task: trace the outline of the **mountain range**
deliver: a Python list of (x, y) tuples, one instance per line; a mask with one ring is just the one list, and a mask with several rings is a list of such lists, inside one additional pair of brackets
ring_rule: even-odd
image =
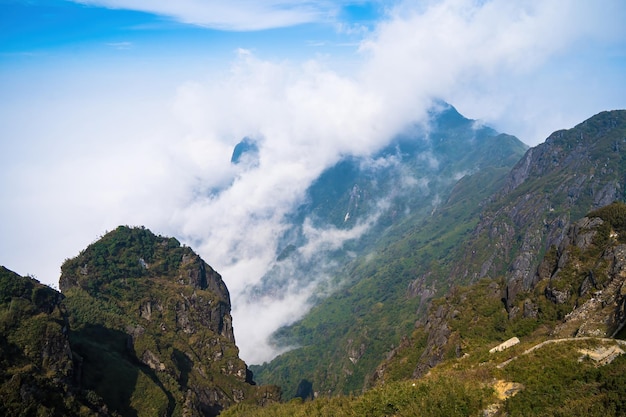
[[(381, 241), (397, 239), (396, 233), (408, 222), (418, 222), (429, 216), (446, 198), (461, 178), (490, 170), (506, 172), (520, 159), (527, 147), (515, 137), (499, 133), (489, 127), (464, 117), (452, 106), (443, 102), (436, 102), (431, 109), (427, 122), (413, 124), (391, 140), (386, 147), (369, 156), (347, 156), (324, 171), (307, 189), (304, 202), (289, 215), (289, 226), (282, 236), (274, 264), (260, 284), (250, 290), (254, 294), (279, 293), (296, 280), (301, 287), (310, 282), (312, 276), (330, 276), (336, 281), (350, 259), (364, 256), (379, 249)], [(232, 160), (254, 160), (257, 147), (247, 138), (235, 147)]]
[[(292, 213), (273, 266), (257, 286), (248, 289), (248, 297), (279, 296), (288, 286), (313, 287), (310, 310), (302, 319), (274, 333), (272, 343), (286, 352), (266, 363), (248, 367), (239, 357), (234, 338), (229, 293), (219, 274), (177, 239), (158, 236), (143, 228), (118, 227), (63, 264), (59, 292), (3, 268), (0, 272), (0, 361), (0, 411), (7, 415), (224, 415), (229, 416), (342, 415), (618, 415), (626, 413), (626, 361), (621, 341), (626, 315), (626, 111), (601, 112), (571, 129), (554, 132), (543, 144), (529, 149), (515, 138), (463, 117), (449, 104), (437, 102), (427, 122), (410, 126), (376, 154), (361, 157), (347, 156), (321, 174), (306, 191), (307, 200)], [(258, 149), (253, 139), (246, 138), (234, 149), (231, 163), (254, 164)]]
[[(350, 264), (349, 284), (319, 304), (302, 320), (278, 333), (277, 340), (299, 347), (254, 370), (259, 380), (291, 388), (291, 395), (297, 395), (297, 388), (303, 380), (312, 385), (311, 393), (345, 394), (369, 388), (374, 368), (410, 334), (427, 323), (434, 327), (425, 310), (432, 297), (445, 295), (458, 286), (475, 283), (483, 278), (501, 282), (498, 297), (510, 321), (534, 307), (523, 297), (535, 289), (540, 280), (538, 268), (546, 254), (563, 242), (572, 223), (582, 218), (589, 212), (615, 201), (623, 201), (626, 166), (624, 158), (626, 115), (624, 111), (602, 112), (572, 129), (553, 133), (543, 144), (528, 150), (510, 170), (488, 167), (460, 179), (451, 190), (446, 200), (427, 217), (404, 220), (393, 242), (384, 242), (378, 253)], [(421, 369), (412, 373), (420, 376), (443, 358), (440, 352), (422, 357)], [(426, 348), (437, 352), (442, 342)]]

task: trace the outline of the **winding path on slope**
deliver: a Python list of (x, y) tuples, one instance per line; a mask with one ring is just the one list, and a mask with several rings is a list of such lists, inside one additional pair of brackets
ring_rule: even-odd
[(570, 338), (552, 339), (540, 343), (526, 350), (519, 355), (512, 358), (496, 366), (500, 369), (504, 367), (514, 360), (521, 356), (528, 354), (548, 344), (559, 343), (571, 341), (575, 341), (594, 340), (604, 342), (614, 342), (622, 346), (626, 347), (626, 340), (617, 339), (609, 338), (585, 337), (574, 337)]

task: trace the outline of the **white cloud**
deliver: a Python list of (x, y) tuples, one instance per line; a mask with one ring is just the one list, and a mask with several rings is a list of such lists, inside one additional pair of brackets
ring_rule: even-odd
[(374, 216), (358, 224), (350, 229), (339, 229), (333, 226), (321, 229), (314, 227), (310, 219), (306, 219), (303, 225), (303, 233), (307, 241), (305, 245), (299, 249), (299, 253), (306, 259), (310, 259), (318, 253), (340, 249), (345, 242), (356, 239), (363, 235), (374, 223), (378, 216)]
[(118, 50), (129, 50), (133, 48), (133, 43), (131, 42), (126, 41), (123, 41), (119, 42), (112, 42), (106, 43), (106, 46)]
[[(589, 88), (588, 83), (598, 68), (598, 63), (608, 59), (598, 47), (598, 43), (626, 44), (626, 30), (622, 23), (626, 17), (626, 9), (620, 1), (589, 2), (548, 0), (519, 2), (501, 1), (448, 0), (426, 2), (421, 8), (408, 1), (394, 10), (390, 19), (380, 24), (374, 35), (363, 43), (362, 51), (370, 57), (363, 76), (380, 89), (390, 102), (417, 103), (425, 96), (438, 96), (450, 101), (468, 116), (480, 118), (504, 127), (512, 125), (516, 128), (512, 133), (533, 144), (541, 141), (556, 128), (550, 118), (567, 112), (557, 108), (568, 108), (568, 112), (577, 114), (566, 118), (558, 117), (558, 122), (572, 123), (592, 114), (596, 106), (571, 100), (589, 100), (588, 95), (576, 91)], [(608, 82), (594, 95), (607, 97), (620, 83)], [(570, 67), (585, 62), (586, 71)], [(515, 123), (515, 119), (526, 117), (525, 123)], [(406, 118), (411, 106), (399, 117)], [(579, 62), (576, 58), (582, 53), (586, 55)], [(579, 72), (570, 79), (571, 72)]]
[(228, 188), (217, 194), (203, 196), (176, 211), (175, 220), (178, 228), (193, 241), (197, 241), (208, 259), (216, 259), (221, 274), (239, 278), (230, 284), (233, 294), (258, 281), (275, 257), (278, 238), (284, 229), (283, 218), (304, 196), (304, 190), (324, 168), (337, 161), (341, 154), (366, 154), (383, 145), (391, 132), (382, 132), (375, 126), (380, 110), (375, 101), (352, 80), (343, 78), (314, 62), (308, 62), (301, 65), (277, 64), (259, 60), (244, 50), (233, 67), (229, 77), (221, 82), (208, 85), (189, 84), (180, 89), (175, 108), (180, 117), (203, 142), (212, 143), (206, 147), (222, 149), (222, 141), (228, 144), (219, 157), (228, 162), (234, 145), (245, 136), (259, 137), (259, 165), (240, 170), (224, 167), (203, 174), (203, 181), (213, 181), (225, 172), (231, 172), (231, 178), (221, 184), (232, 182)]
[(251, 300), (245, 297), (233, 297), (233, 315), (236, 319), (235, 323), (236, 341), (241, 350), (241, 354), (248, 363), (260, 364), (272, 359), (277, 355), (294, 347), (290, 346), (274, 346), (267, 337), (273, 332), (279, 328), (293, 323), (302, 317), (311, 306), (310, 301), (310, 296), (315, 289), (318, 282), (314, 277), (307, 287), (293, 287), (285, 288), (280, 297), (265, 296)]
[(174, 1), (152, 0), (72, 0), (78, 3), (115, 9), (128, 9), (168, 16), (181, 22), (191, 24), (224, 30), (249, 31), (292, 26), (305, 23), (327, 21), (337, 14), (339, 5), (335, 2), (331, 1), (266, 0), (262, 1), (246, 0), (180, 0)]
[[(283, 216), (300, 201), (304, 189), (323, 169), (345, 154), (365, 155), (382, 146), (391, 135), (411, 123), (424, 118), (431, 98), (477, 94), (494, 83), (511, 83), (535, 73), (550, 59), (567, 51), (583, 38), (605, 32), (601, 24), (580, 30), (583, 19), (573, 2), (540, 1), (515, 4), (507, 1), (482, 2), (452, 0), (431, 3), (419, 10), (412, 9), (409, 2), (398, 7), (360, 47), (364, 58), (361, 71), (351, 77), (341, 76), (314, 60), (301, 64), (262, 61), (248, 51), (242, 50), (227, 79), (209, 85), (193, 86), (179, 97), (177, 107), (182, 114), (193, 114), (192, 123), (206, 135), (237, 140), (249, 134), (260, 136), (260, 163), (258, 168), (238, 173), (230, 189), (215, 197), (201, 200), (177, 212), (181, 228), (202, 242), (200, 249), (205, 257), (218, 263), (236, 297), (249, 286), (257, 284), (274, 260), (278, 238), (284, 229)], [(313, 228), (306, 229), (311, 242), (304, 250), (324, 244), (337, 246), (362, 232), (367, 225), (361, 225), (356, 230), (317, 234)], [(297, 312), (282, 300), (268, 310), (283, 316), (272, 321), (273, 326), (258, 326), (268, 334)], [(243, 357), (252, 356), (258, 341), (248, 341), (243, 332), (237, 336)], [(291, 295), (294, 300), (309, 292), (296, 292)], [(436, 161), (424, 155), (436, 168)], [(191, 105), (186, 94), (194, 98)]]

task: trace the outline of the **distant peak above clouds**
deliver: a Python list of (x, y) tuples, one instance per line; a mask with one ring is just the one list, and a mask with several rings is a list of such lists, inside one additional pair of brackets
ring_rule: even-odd
[(231, 163), (236, 165), (241, 164), (248, 165), (253, 167), (258, 166), (259, 154), (259, 148), (256, 141), (248, 137), (246, 137), (234, 147), (233, 152), (231, 159)]

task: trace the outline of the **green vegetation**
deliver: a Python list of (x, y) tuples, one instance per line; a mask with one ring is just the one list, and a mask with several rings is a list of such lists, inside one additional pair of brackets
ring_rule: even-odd
[(60, 294), (33, 279), (20, 276), (0, 266), (0, 415), (11, 416), (87, 416), (96, 415), (96, 410), (101, 406), (101, 399), (96, 395), (88, 397), (76, 389), (72, 388), (73, 365), (68, 343), (64, 333), (65, 323)]
[[(239, 405), (226, 410), (222, 415), (226, 417), (305, 416), (369, 416), (373, 417), (384, 416), (471, 416), (482, 415), (487, 408), (493, 409), (496, 416), (596, 416), (623, 415), (626, 411), (626, 356), (619, 357), (609, 364), (601, 366), (584, 356), (579, 349), (595, 349), (603, 343), (587, 340), (548, 344), (528, 354), (522, 354), (522, 347), (494, 355), (486, 353), (486, 347), (482, 346), (466, 358), (449, 360), (431, 371), (431, 375), (421, 379), (389, 382), (369, 390), (358, 396), (348, 396), (320, 397), (310, 401), (295, 400), (262, 408), (248, 405)], [(498, 381), (512, 381), (519, 388), (515, 391), (507, 393), (508, 388), (499, 393), (505, 397), (496, 398), (494, 387)], [(507, 358), (516, 358), (502, 369), (495, 366)]]
[(171, 276), (177, 272), (184, 256), (193, 254), (189, 247), (181, 247), (179, 242), (174, 238), (164, 238), (156, 235), (144, 228), (133, 228), (120, 226), (115, 231), (108, 233), (80, 253), (78, 257), (66, 260), (62, 266), (62, 277), (60, 283), (61, 291), (77, 285), (96, 294), (102, 287), (115, 281), (148, 276)]
[[(523, 182), (505, 175), (521, 150), (517, 141), (482, 127), (472, 140), (480, 142), (474, 153), (459, 150), (454, 131), (467, 122), (455, 112), (448, 112), (441, 121), (447, 130), (433, 133), (428, 144), (399, 142), (394, 152), (408, 152), (410, 146), (425, 147), (437, 157), (441, 173), (453, 178), (463, 166), (473, 173), (439, 187), (444, 201), (433, 211), (430, 202), (396, 199), (392, 207), (414, 209), (410, 215), (394, 217), (389, 211), (363, 241), (350, 247), (360, 255), (345, 264), (333, 283), (339, 290), (319, 303), (304, 319), (277, 333), (275, 342), (299, 347), (256, 369), (259, 382), (282, 385), (286, 403), (276, 403), (280, 395), (276, 386), (254, 387), (233, 341), (228, 291), (218, 274), (178, 241), (157, 236), (142, 228), (119, 227), (63, 264), (60, 284), (65, 296), (30, 279), (0, 268), (0, 415), (44, 415), (181, 416), (185, 415), (264, 416), (474, 416), (488, 414), (494, 416), (593, 416), (626, 415), (626, 354), (605, 365), (580, 350), (614, 346), (616, 341), (574, 340), (538, 345), (549, 338), (585, 334), (575, 315), (590, 317), (592, 304), (605, 308), (590, 331), (600, 333), (619, 329), (624, 299), (621, 244), (626, 243), (626, 204), (618, 202), (597, 209), (621, 190), (626, 158), (621, 150), (626, 132), (618, 123), (626, 112), (604, 113), (570, 131), (557, 132), (540, 149)], [(350, 205), (351, 197), (339, 191), (353, 182), (345, 178), (333, 198), (316, 207), (317, 214), (340, 226), (345, 220), (345, 205), (337, 209), (336, 198)], [(511, 269), (536, 268), (539, 277), (528, 282), (508, 277)], [(489, 349), (516, 335), (522, 343), (491, 354)], [(588, 212), (589, 219), (576, 224), (577, 230), (565, 236), (570, 222)], [(285, 245), (280, 261), (297, 255), (297, 245)], [(527, 266), (511, 263), (520, 253), (527, 254)], [(348, 163), (337, 169), (352, 176), (355, 166)], [(481, 153), (499, 161), (494, 166), (479, 158)], [(427, 165), (432, 162), (417, 158), (411, 163)], [(445, 162), (446, 155), (462, 164)], [(394, 177), (379, 183), (392, 184)]]
[[(357, 260), (346, 267), (342, 276), (343, 288), (321, 302), (301, 321), (276, 333), (276, 343), (297, 345), (301, 347), (280, 356), (267, 365), (251, 367), (259, 383), (283, 386), (284, 398), (293, 398), (300, 381), (308, 379), (319, 393), (347, 394), (362, 391), (374, 370), (390, 350), (399, 345), (403, 336), (412, 333), (416, 320), (425, 313), (428, 301), (435, 295), (443, 295), (449, 288), (449, 266), (476, 224), (481, 201), (502, 184), (506, 169), (488, 168), (460, 180), (450, 193), (449, 199), (425, 221), (411, 217), (389, 229), (379, 239), (378, 250), (371, 255)], [(412, 294), (406, 289), (412, 285), (421, 289), (421, 294)]]
[(590, 212), (586, 217), (597, 217), (602, 219), (606, 223), (598, 228), (599, 235), (596, 238), (595, 244), (598, 246), (603, 246), (609, 241), (611, 231), (615, 232), (618, 243), (626, 243), (626, 204), (622, 202), (614, 202), (614, 203)]
[(503, 378), (522, 383), (525, 389), (505, 402), (503, 409), (509, 416), (595, 416), (599, 417), (624, 415), (626, 411), (626, 357), (621, 356), (608, 365), (599, 367), (590, 359), (581, 360), (580, 347), (588, 347), (589, 342), (571, 342), (547, 345), (537, 351), (519, 358), (508, 365), (501, 372)]
[(247, 416), (245, 417), (274, 417), (289, 416), (324, 417), (328, 416), (339, 417), (384, 417), (389, 416), (406, 417), (417, 416), (421, 417), (438, 416), (445, 417), (477, 415), (492, 399), (494, 391), (483, 385), (477, 385), (445, 377), (438, 377), (417, 381), (406, 381), (391, 384), (369, 390), (360, 396), (339, 396), (331, 398), (319, 398), (309, 402), (303, 402), (296, 400), (263, 408), (246, 405), (239, 405), (225, 411), (221, 416), (226, 417)]
[[(346, 243), (345, 247), (324, 257), (321, 268), (328, 263), (341, 266), (328, 272), (335, 278), (329, 285), (333, 293), (329, 298), (327, 289), (321, 289), (319, 297), (314, 299), (317, 305), (303, 320), (277, 332), (274, 340), (277, 345), (300, 347), (275, 359), (271, 363), (252, 367), (258, 382), (281, 385), (286, 398), (293, 398), (301, 381), (310, 381), (316, 391), (323, 393), (346, 394), (362, 391), (375, 368), (401, 341), (404, 335), (412, 333), (416, 320), (423, 317), (431, 297), (444, 295), (451, 284), (468, 282), (466, 277), (453, 275), (450, 267), (478, 222), (483, 202), (502, 185), (509, 170), (525, 152), (526, 146), (514, 137), (498, 133), (461, 116), (453, 107), (441, 102), (440, 108), (432, 113), (428, 131), (422, 126), (413, 126), (370, 159), (346, 158), (323, 173), (307, 192), (308, 201), (297, 214), (294, 223), (308, 218), (318, 227), (348, 228), (376, 213), (381, 215), (364, 236)], [(302, 275), (319, 273), (320, 262), (297, 264)], [(260, 291), (276, 290), (271, 272)], [(292, 237), (298, 231), (290, 231), (282, 247), (302, 243)], [(289, 254), (291, 262), (298, 263), (297, 252)], [(384, 209), (378, 205), (385, 201)]]
[[(82, 251), (78, 257), (66, 261), (62, 267), (61, 285), (66, 296), (65, 304), (69, 316), (71, 345), (74, 351), (81, 359), (84, 370), (82, 383), (84, 387), (102, 397), (110, 408), (123, 415), (166, 415), (177, 416), (196, 408), (211, 416), (228, 405), (246, 400), (255, 403), (260, 395), (257, 388), (249, 383), (246, 366), (238, 357), (238, 350), (233, 343), (228, 292), (220, 277), (187, 247), (181, 247), (176, 239), (160, 237), (143, 228), (120, 227)], [(208, 398), (189, 397), (191, 392), (199, 392)]]
[[(448, 415), (468, 416), (479, 415), (491, 404), (499, 404), (499, 415), (522, 416), (597, 416), (622, 415), (626, 410), (625, 392), (626, 388), (626, 358), (621, 356), (608, 365), (599, 367), (593, 361), (583, 358), (579, 348), (592, 348), (598, 345), (591, 340), (547, 345), (528, 355), (522, 355), (520, 349), (496, 355), (472, 354), (467, 358), (451, 360), (434, 369), (431, 376), (418, 380), (390, 382), (367, 391), (361, 396), (340, 396), (329, 398), (320, 398), (307, 402), (297, 400), (264, 408), (249, 406), (235, 406), (222, 414), (229, 417), (242, 416), (260, 417), (273, 416), (413, 416)], [(506, 399), (500, 401), (494, 397), (492, 387), (496, 380), (513, 381), (521, 385), (521, 391)], [(520, 355), (513, 361), (501, 369), (494, 367), (497, 362), (516, 355)]]
[(72, 416), (96, 414), (134, 417), (147, 416), (217, 415), (222, 409), (236, 403), (265, 403), (279, 399), (278, 388), (253, 386), (245, 364), (238, 356), (238, 350), (233, 341), (228, 292), (220, 276), (187, 247), (181, 247), (177, 240), (160, 237), (143, 228), (119, 227), (88, 247), (75, 258), (67, 260), (62, 267), (61, 284), (63, 295), (30, 279), (20, 277), (4, 269), (0, 270), (0, 392), (0, 415), (37, 415)]

